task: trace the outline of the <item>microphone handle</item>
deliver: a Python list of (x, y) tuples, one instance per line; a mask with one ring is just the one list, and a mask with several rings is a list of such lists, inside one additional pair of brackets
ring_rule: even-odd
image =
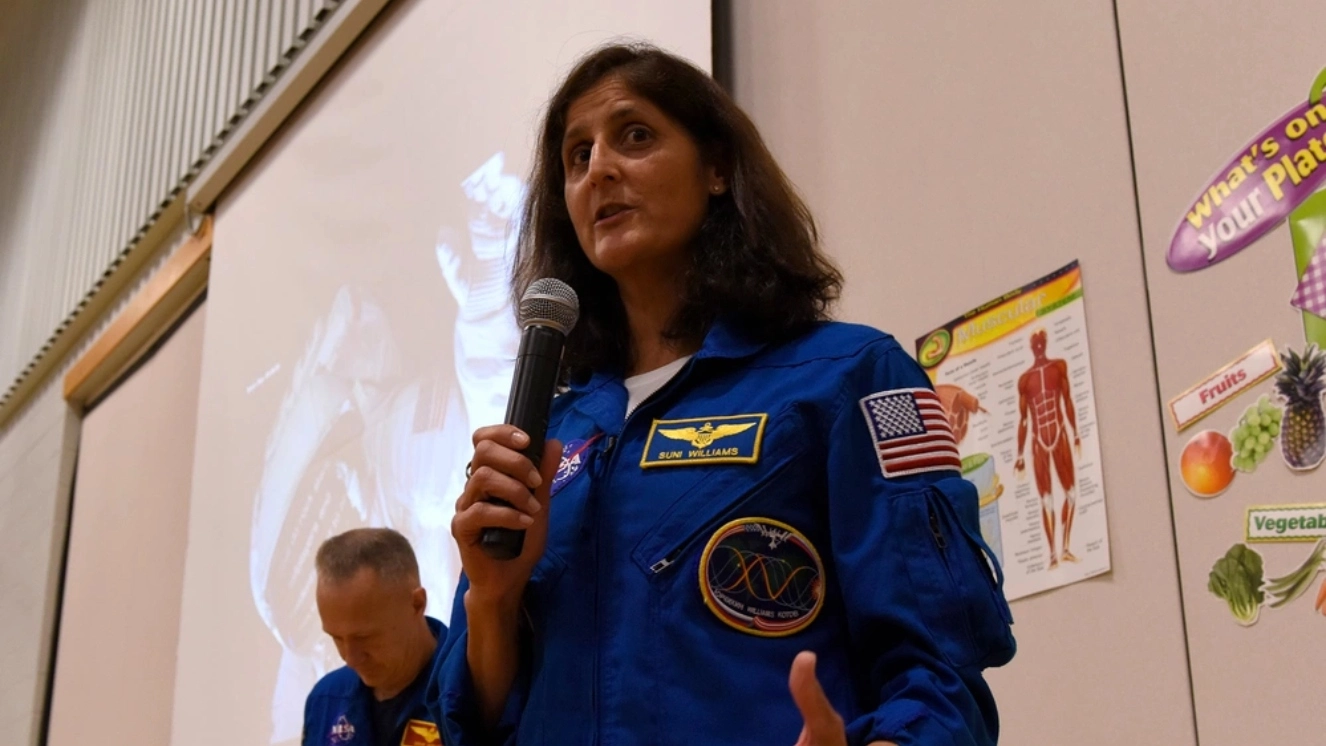
[[(565, 336), (558, 330), (543, 325), (531, 325), (525, 329), (522, 335), (504, 423), (518, 427), (530, 437), (529, 445), (521, 452), (539, 469), (545, 441), (551, 404), (555, 390)], [(515, 559), (523, 550), (525, 531), (491, 527), (483, 530), (480, 541), (481, 549), (490, 557), (501, 560)], [(509, 506), (506, 501), (496, 498), (488, 498), (487, 502)]]

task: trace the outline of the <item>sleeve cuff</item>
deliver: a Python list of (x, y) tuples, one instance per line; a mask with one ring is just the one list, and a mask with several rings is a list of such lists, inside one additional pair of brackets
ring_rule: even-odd
[(448, 640), (448, 652), (440, 662), (435, 679), (442, 718), (441, 726), (447, 737), (447, 746), (508, 746), (514, 744), (518, 725), (525, 706), (527, 685), (524, 667), (517, 676), (497, 727), (491, 732), (486, 732), (478, 718), (478, 702), (466, 656), (469, 630), (464, 630), (453, 640)]

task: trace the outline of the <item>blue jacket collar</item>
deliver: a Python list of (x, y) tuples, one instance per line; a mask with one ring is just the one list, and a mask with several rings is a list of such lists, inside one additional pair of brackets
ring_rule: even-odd
[(437, 643), (439, 649), (446, 641), (447, 629), (441, 621), (430, 616), (426, 616), (426, 621)]
[[(598, 371), (586, 381), (570, 388), (577, 396), (571, 407), (589, 417), (600, 431), (609, 433), (618, 431), (623, 423), (627, 397), (620, 371)], [(711, 360), (738, 360), (750, 358), (762, 351), (769, 344), (741, 333), (735, 325), (721, 319), (715, 323), (707, 333), (700, 349), (678, 377), (687, 377), (695, 366)]]
[[(754, 338), (744, 333), (729, 319), (720, 318), (711, 327), (707, 333), (701, 347), (694, 356), (694, 360), (738, 360), (752, 357), (767, 347), (769, 343)], [(571, 385), (570, 390), (581, 393), (589, 393), (612, 381), (620, 382), (623, 377), (620, 371), (596, 371), (589, 379)]]

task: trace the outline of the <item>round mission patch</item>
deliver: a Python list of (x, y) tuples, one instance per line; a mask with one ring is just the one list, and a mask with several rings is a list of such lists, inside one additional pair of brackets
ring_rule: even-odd
[(811, 624), (823, 605), (823, 564), (817, 551), (806, 537), (790, 525), (767, 518), (749, 517), (731, 521), (717, 530), (705, 546), (699, 568), (699, 584), (706, 604), (723, 623), (742, 631), (759, 636), (778, 637), (794, 634)]

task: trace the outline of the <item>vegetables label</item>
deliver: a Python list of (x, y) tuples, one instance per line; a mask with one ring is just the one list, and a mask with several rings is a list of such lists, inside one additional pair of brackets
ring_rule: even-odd
[(1249, 542), (1304, 542), (1326, 537), (1326, 504), (1299, 504), (1274, 506), (1249, 506), (1246, 511), (1245, 539)]

